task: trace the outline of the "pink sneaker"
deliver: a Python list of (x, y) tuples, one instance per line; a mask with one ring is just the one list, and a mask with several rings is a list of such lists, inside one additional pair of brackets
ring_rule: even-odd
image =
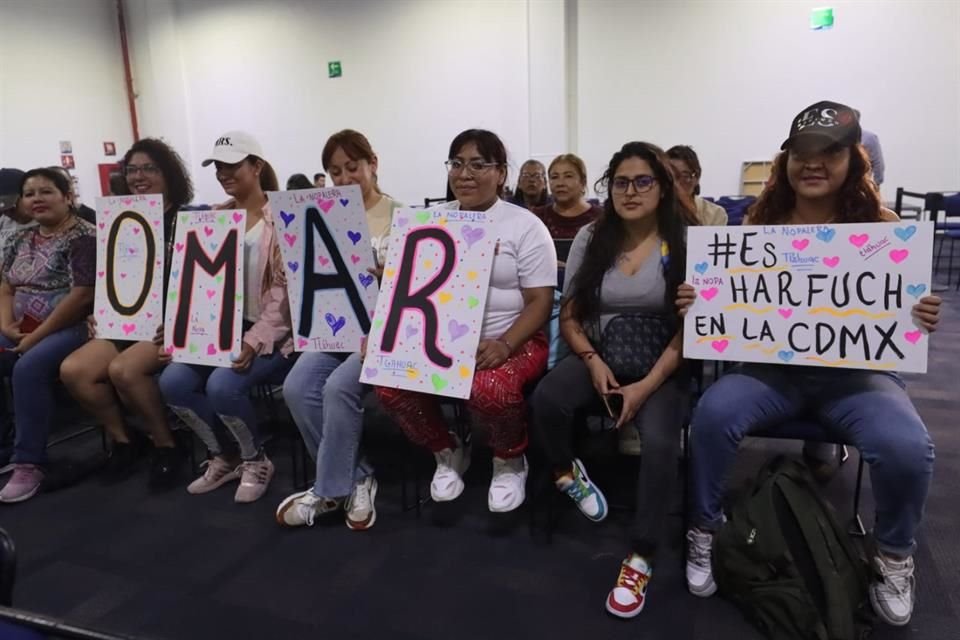
[(214, 490), (226, 483), (231, 481), (236, 480), (240, 477), (235, 467), (219, 457), (214, 457), (201, 465), (206, 467), (204, 474), (195, 480), (187, 487), (187, 491), (191, 494), (203, 494)]
[(264, 453), (263, 460), (243, 461), (237, 470), (241, 472), (241, 482), (235, 494), (235, 503), (251, 503), (263, 496), (274, 474), (274, 466)]
[(0, 493), (0, 502), (7, 503), (15, 503), (28, 500), (38, 492), (44, 478), (44, 473), (39, 466), (31, 464), (15, 464), (11, 477)]

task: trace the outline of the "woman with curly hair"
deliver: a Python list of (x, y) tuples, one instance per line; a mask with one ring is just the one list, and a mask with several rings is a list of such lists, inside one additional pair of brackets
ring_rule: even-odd
[[(798, 416), (811, 414), (852, 443), (870, 465), (876, 504), (876, 518), (873, 533), (877, 551), (871, 562), (877, 578), (869, 588), (873, 609), (889, 625), (907, 625), (913, 610), (915, 532), (921, 521), (933, 467), (934, 447), (924, 424), (907, 395), (903, 382), (895, 373), (886, 371), (743, 364), (731, 370), (706, 391), (694, 414), (691, 430), (693, 528), (688, 533), (687, 583), (691, 593), (705, 598), (717, 591), (711, 568), (712, 538), (724, 520), (721, 505), (726, 480), (740, 441), (749, 433), (762, 429), (776, 433), (776, 426)], [(804, 109), (795, 120), (775, 162), (771, 181), (749, 212), (744, 224), (767, 225), (808, 225), (899, 221), (894, 213), (883, 208), (871, 175), (870, 162), (860, 142), (861, 130), (854, 109), (834, 102), (821, 102)], [(913, 309), (914, 322), (925, 331), (934, 331), (939, 319), (940, 298), (927, 295)], [(676, 301), (683, 313), (695, 297), (692, 287), (682, 285)]]

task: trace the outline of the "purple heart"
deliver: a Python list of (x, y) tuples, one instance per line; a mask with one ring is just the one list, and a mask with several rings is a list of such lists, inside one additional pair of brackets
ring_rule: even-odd
[(458, 323), (455, 319), (450, 319), (448, 326), (448, 330), (451, 336), (451, 340), (454, 341), (465, 335), (469, 332), (469, 327), (465, 324)]
[(350, 230), (347, 234), (349, 238), (355, 246), (358, 243), (362, 236), (362, 234), (358, 232)]
[(375, 378), (378, 373), (378, 369), (376, 368), (367, 367), (366, 369), (365, 367), (365, 374), (367, 378)]
[(473, 244), (482, 239), (485, 235), (485, 230), (481, 228), (474, 228), (469, 225), (467, 225), (461, 228), (461, 234), (463, 238), (467, 243), (468, 247), (472, 247)]
[(405, 217), (398, 217), (397, 219), (397, 223), (399, 227), (403, 227), (407, 225), (409, 221), (409, 219)]
[(326, 322), (332, 330), (334, 336), (336, 336), (339, 330), (340, 330), (344, 327), (346, 323), (346, 319), (342, 316), (338, 318), (330, 313), (326, 313), (324, 317)]
[(341, 206), (345, 207), (348, 205), (349, 201), (349, 199), (339, 199)]
[(419, 329), (417, 327), (408, 325), (405, 330), (406, 335), (407, 339), (419, 333)]
[(373, 283), (374, 279), (372, 275), (361, 273), (358, 277), (360, 282), (365, 289), (369, 287)]
[(287, 265), (291, 271), (295, 273), (298, 269), (299, 267), (299, 263), (294, 261), (289, 261)]
[(290, 223), (296, 218), (295, 214), (291, 214), (284, 211), (281, 211), (280, 215), (282, 219), (285, 224), (285, 228), (288, 228)]

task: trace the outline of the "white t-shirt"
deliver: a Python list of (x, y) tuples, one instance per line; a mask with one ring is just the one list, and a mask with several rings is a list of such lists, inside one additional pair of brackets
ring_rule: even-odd
[[(557, 261), (556, 250), (548, 229), (541, 220), (528, 210), (499, 199), (486, 211), (495, 222), (498, 240), (484, 312), (481, 339), (495, 339), (501, 337), (513, 324), (522, 312), (524, 305), (521, 289), (544, 287), (556, 288), (557, 278)], [(457, 210), (460, 202), (454, 201), (442, 204), (438, 208)]]
[(260, 297), (262, 283), (260, 277), (260, 255), (259, 247), (264, 229), (264, 222), (261, 218), (251, 229), (246, 231), (244, 242), (244, 272), (245, 276), (244, 297), (244, 318), (250, 322), (258, 322), (260, 315)]

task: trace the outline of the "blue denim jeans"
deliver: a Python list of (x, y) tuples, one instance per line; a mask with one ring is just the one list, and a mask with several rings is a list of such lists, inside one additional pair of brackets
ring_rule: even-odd
[(359, 382), (362, 364), (359, 354), (352, 354), (348, 357), (318, 352), (303, 353), (287, 377), (284, 387), (284, 399), (301, 433), (306, 446), (316, 462), (316, 478), (312, 493), (327, 498), (341, 498), (351, 494), (355, 485), (374, 473), (373, 469), (362, 453), (360, 448), (363, 424), (362, 398), (371, 388)]
[(933, 469), (934, 447), (926, 428), (897, 376), (883, 372), (761, 365), (742, 365), (722, 377), (707, 390), (697, 406), (691, 428), (691, 441), (694, 524), (706, 530), (716, 530), (722, 522), (722, 498), (740, 441), (751, 432), (768, 428), (799, 416), (811, 416), (827, 427), (835, 430), (856, 447), (869, 466), (876, 507), (876, 518), (873, 535), (879, 548), (885, 552), (900, 556), (911, 555), (915, 549), (915, 532), (921, 521)]
[(250, 396), (252, 388), (260, 384), (281, 384), (294, 362), (294, 357), (286, 358), (276, 349), (272, 354), (255, 357), (250, 367), (241, 373), (227, 367), (216, 367), (179, 363), (172, 363), (165, 368), (159, 378), (159, 387), (166, 403), (202, 440), (212, 455), (217, 456), (224, 451), (217, 434), (217, 418), (228, 429), (239, 446), (242, 459), (252, 459), (259, 455), (261, 442), (257, 427), (257, 418)]
[(0, 348), (4, 349), (0, 354), (0, 375), (11, 375), (15, 418), (15, 440), (12, 460), (19, 463), (44, 464), (47, 460), (46, 447), (54, 405), (53, 386), (58, 377), (60, 365), (63, 360), (87, 341), (88, 333), (84, 323), (58, 331), (44, 338), (21, 357), (9, 350), (17, 346), (5, 336), (0, 336)]

